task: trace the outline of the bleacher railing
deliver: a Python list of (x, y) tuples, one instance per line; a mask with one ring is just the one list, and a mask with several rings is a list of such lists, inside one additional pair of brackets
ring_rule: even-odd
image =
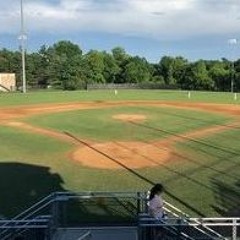
[[(161, 220), (156, 220), (156, 219), (144, 216), (140, 216), (139, 227), (139, 240), (146, 240), (150, 238), (154, 238), (154, 231), (162, 231), (165, 235), (164, 237), (168, 239), (179, 239), (202, 240), (209, 240), (213, 239), (216, 240), (229, 239), (236, 240), (240, 238), (240, 236), (237, 230), (239, 229), (240, 225), (240, 218), (190, 218), (186, 219), (176, 218), (169, 218)], [(213, 231), (195, 231), (207, 227), (207, 230), (211, 229)]]
[(47, 218), (37, 218), (39, 219), (17, 220), (1, 220), (0, 223), (1, 240), (8, 239), (22, 239), (27, 240), (42, 239), (49, 240), (51, 239), (49, 230), (50, 228), (49, 223), (49, 219)]
[(75, 240), (90, 240), (92, 237), (91, 231), (87, 231), (87, 232), (82, 234), (82, 236), (78, 237), (79, 238)]
[[(94, 226), (138, 226), (141, 232), (147, 231), (150, 228), (163, 225), (171, 232), (178, 235), (181, 228), (181, 239), (198, 239), (191, 236), (200, 237), (199, 239), (226, 239), (226, 237), (236, 240), (239, 234), (237, 234), (240, 222), (240, 218), (191, 218), (179, 209), (165, 201), (165, 210), (168, 214), (168, 221), (160, 222), (156, 222), (156, 219), (152, 219), (147, 216), (147, 194), (144, 192), (81, 192), (77, 193), (67, 192), (56, 192), (44, 198), (43, 199), (12, 219), (7, 221), (0, 221), (0, 240), (10, 240), (14, 230), (14, 234), (19, 234), (36, 231), (43, 228), (45, 232), (45, 239), (51, 239), (56, 229), (60, 228), (64, 228)], [(30, 240), (44, 239), (31, 237)], [(145, 240), (140, 237), (145, 234), (140, 234), (139, 240)]]
[[(134, 192), (82, 192), (78, 193), (66, 192), (58, 192), (51, 194), (29, 208), (12, 219), (3, 223), (2, 224), (0, 230), (0, 240), (9, 240), (12, 234), (11, 230), (14, 223), (24, 220), (26, 221), (33, 222), (40, 216), (49, 216), (49, 236), (51, 236), (55, 229), (62, 227), (66, 228), (71, 227), (83, 226), (102, 225), (106, 226), (109, 225), (137, 225), (138, 217), (138, 213), (146, 210), (145, 202), (141, 201), (144, 199), (144, 193)], [(19, 234), (23, 232), (23, 228), (21, 227), (14, 231)], [(31, 240), (35, 240), (33, 237)]]
[[(210, 239), (226, 239), (226, 238), (222, 236), (223, 235), (211, 227), (211, 225), (206, 224), (202, 224), (202, 222), (210, 218), (192, 218), (188, 215), (168, 202), (164, 201), (164, 205), (165, 205), (164, 209), (167, 214), (168, 214), (170, 218), (176, 219), (177, 223), (183, 225), (183, 224), (188, 226), (187, 228), (192, 230), (192, 232), (198, 232), (198, 234)], [(227, 218), (212, 218), (217, 220), (215, 221), (220, 221), (219, 223), (220, 225), (222, 220)], [(234, 221), (232, 225), (233, 229), (237, 228), (238, 227), (234, 225)], [(235, 219), (237, 218), (232, 218)]]

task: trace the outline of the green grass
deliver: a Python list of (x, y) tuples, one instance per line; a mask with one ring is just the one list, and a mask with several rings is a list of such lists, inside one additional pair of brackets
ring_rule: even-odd
[[(47, 115), (29, 118), (27, 122), (59, 131), (66, 131), (72, 133), (80, 139), (89, 139), (95, 141), (123, 140), (128, 141), (148, 141), (157, 140), (190, 131), (211, 126), (222, 125), (226, 124), (231, 118), (220, 115), (196, 111), (151, 107), (114, 107), (116, 108), (104, 109), (84, 110)], [(179, 150), (188, 155), (190, 154), (189, 159), (182, 159), (177, 156), (168, 164), (159, 168), (136, 170), (137, 173), (151, 181), (156, 182), (160, 181), (164, 183), (171, 193), (167, 198), (186, 211), (196, 215), (195, 209), (204, 215), (222, 215), (210, 204), (215, 202), (215, 197), (214, 192), (211, 188), (213, 175), (219, 172), (224, 175), (224, 170), (218, 170), (211, 166), (212, 162), (220, 161), (219, 158), (223, 157), (223, 153), (228, 149), (234, 148), (234, 146), (230, 145), (229, 139), (233, 139), (238, 137), (234, 130), (230, 132), (234, 135), (230, 137), (223, 137), (224, 133), (218, 134), (216, 138), (212, 138), (195, 142), (190, 141), (183, 144), (178, 144)], [(102, 182), (102, 186), (98, 186), (98, 190), (114, 189), (124, 181), (125, 190), (145, 189), (148, 184), (141, 180), (136, 184), (137, 178), (126, 171), (117, 171), (112, 171), (115, 177), (110, 183)], [(148, 117), (145, 122), (138, 125), (134, 125), (111, 119), (113, 115), (120, 114), (143, 114)], [(117, 177), (120, 172), (120, 176), (124, 176), (124, 180)], [(185, 204), (179, 203), (176, 199), (184, 201)], [(227, 168), (232, 165), (230, 163), (223, 167)], [(238, 149), (238, 140), (235, 147)], [(117, 189), (122, 189), (120, 185)], [(74, 174), (70, 176), (73, 178)]]
[[(1, 193), (0, 204), (1, 208), (0, 215), (11, 216), (26, 208), (40, 198), (53, 191), (60, 190), (83, 191), (144, 191), (150, 189), (150, 184), (138, 177), (140, 176), (154, 182), (163, 182), (167, 189), (165, 198), (187, 212), (195, 216), (199, 213), (209, 216), (226, 215), (239, 205), (240, 167), (239, 151), (240, 147), (240, 132), (238, 128), (219, 133), (197, 141), (189, 141), (175, 145), (177, 151), (185, 157), (173, 154), (171, 161), (163, 166), (134, 170), (136, 175), (126, 170), (104, 170), (85, 167), (79, 163), (70, 161), (68, 155), (75, 149), (74, 145), (47, 137), (30, 133), (13, 128), (0, 126), (0, 189)], [(22, 120), (32, 124), (60, 131), (69, 131), (81, 139), (88, 139), (96, 141), (122, 140), (127, 141), (148, 141), (155, 140), (170, 136), (211, 126), (227, 124), (232, 118), (227, 116), (196, 111), (168, 108), (138, 106), (134, 107), (120, 107), (75, 111), (38, 116)], [(129, 100), (156, 100), (179, 101), (194, 101), (238, 104), (239, 100), (233, 101), (231, 93), (205, 93), (197, 92), (192, 94), (192, 100), (187, 100), (187, 92), (169, 91), (130, 91), (120, 91), (116, 97), (112, 91), (30, 93), (26, 94), (0, 94), (0, 106), (5, 107), (30, 104), (86, 101)], [(147, 120), (139, 125), (135, 125), (112, 119), (112, 115), (124, 113), (135, 114), (143, 114), (147, 116)]]
[(129, 100), (157, 100), (178, 101), (201, 102), (226, 103), (233, 104), (240, 104), (240, 97), (238, 94), (238, 99), (235, 101), (232, 93), (224, 93), (202, 92), (191, 92), (191, 99), (188, 99), (188, 91), (152, 90), (119, 90), (117, 95), (115, 95), (113, 90), (96, 90), (94, 91), (78, 91), (70, 92), (66, 91), (52, 92), (29, 92), (25, 94), (19, 93), (0, 93), (0, 106), (11, 106), (35, 104), (46, 103), (61, 103), (83, 101), (106, 101)]
[[(203, 139), (197, 142), (190, 141), (184, 143), (178, 144), (178, 149), (186, 154), (187, 152), (187, 157), (180, 159), (181, 167), (174, 166), (173, 168), (178, 170), (181, 175), (175, 174), (167, 180), (165, 180), (165, 184), (171, 189), (172, 188), (176, 189), (175, 193), (178, 198), (185, 199), (186, 203), (191, 204), (200, 211), (206, 215), (210, 215), (214, 216), (219, 215), (234, 215), (240, 204), (240, 133), (240, 128), (235, 128), (237, 129), (225, 131)], [(182, 208), (187, 210), (186, 206), (182, 206)]]
[[(195, 130), (202, 128), (224, 123), (231, 120), (231, 118), (220, 115), (202, 112), (200, 115), (198, 111), (181, 110), (156, 107), (148, 107), (139, 106), (135, 107), (116, 107), (103, 109), (83, 110), (60, 113), (56, 113), (49, 115), (36, 116), (28, 118), (26, 122), (46, 128), (50, 128), (61, 132), (64, 131), (72, 133), (81, 139), (88, 139), (96, 141), (112, 141), (116, 140), (135, 141), (149, 141), (164, 138), (172, 135)], [(120, 114), (137, 114), (146, 116), (146, 120), (144, 122), (136, 123), (126, 122), (119, 120), (113, 119), (113, 116)]]
[[(116, 191), (130, 189), (135, 190), (142, 189), (138, 183), (138, 179), (134, 177), (126, 171), (120, 170), (111, 171), (107, 170), (92, 169), (82, 166), (78, 163), (69, 160), (66, 153), (73, 150), (73, 145), (60, 142), (50, 138), (38, 135), (34, 135), (26, 132), (5, 127), (0, 127), (1, 144), (0, 147), (1, 158), (0, 163), (0, 187), (1, 195), (0, 204), (2, 207), (0, 214), (6, 216), (10, 217), (30, 206), (38, 200), (54, 191), (72, 190), (73, 191)], [(123, 185), (119, 185), (120, 181)]]

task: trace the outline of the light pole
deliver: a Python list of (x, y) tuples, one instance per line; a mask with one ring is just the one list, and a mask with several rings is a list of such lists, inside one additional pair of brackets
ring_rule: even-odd
[(25, 93), (26, 93), (26, 72), (25, 55), (25, 42), (27, 38), (25, 32), (24, 24), (23, 7), (23, 0), (20, 0), (21, 14), (21, 32), (19, 38), (21, 42), (21, 47), (22, 63), (22, 92)]
[[(231, 91), (233, 94), (234, 90), (234, 74), (235, 76), (234, 71), (235, 71), (234, 68), (234, 59), (232, 56), (231, 71)], [(236, 45), (238, 43), (237, 39), (233, 38), (234, 39), (229, 39), (228, 42), (229, 45), (232, 46)], [(232, 52), (234, 50), (233, 48)]]

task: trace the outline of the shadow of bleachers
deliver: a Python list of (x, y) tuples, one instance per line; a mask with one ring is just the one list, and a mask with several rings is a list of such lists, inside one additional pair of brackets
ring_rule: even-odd
[(4, 163), (0, 163), (0, 191), (1, 195), (0, 202), (0, 214), (2, 218), (8, 218), (12, 217), (17, 214), (29, 207), (44, 197), (55, 191), (62, 191), (64, 190), (62, 186), (63, 182), (62, 178), (58, 174), (52, 173), (48, 167), (27, 164), (17, 163), (6, 163), (2, 162)]

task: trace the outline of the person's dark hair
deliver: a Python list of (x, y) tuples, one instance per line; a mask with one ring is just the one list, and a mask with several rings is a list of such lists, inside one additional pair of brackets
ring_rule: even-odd
[(164, 188), (162, 184), (155, 184), (150, 191), (149, 200), (153, 199), (156, 194), (161, 193), (163, 192)]

